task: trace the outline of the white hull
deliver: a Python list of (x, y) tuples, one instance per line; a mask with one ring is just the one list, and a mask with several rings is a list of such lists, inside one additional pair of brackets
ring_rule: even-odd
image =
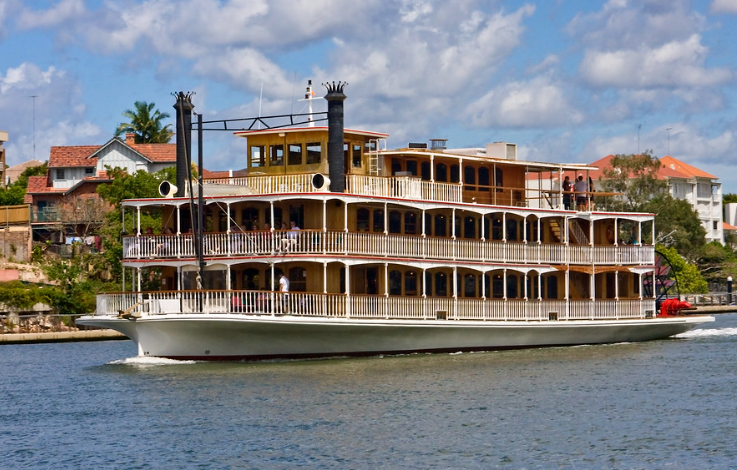
[(222, 360), (315, 357), (409, 353), (414, 352), (443, 352), (646, 341), (665, 338), (685, 332), (702, 323), (715, 320), (709, 316), (663, 317), (652, 319), (619, 320), (518, 322), (514, 321), (366, 320), (253, 315), (215, 314), (172, 314), (140, 317), (136, 319), (122, 319), (112, 316), (86, 316), (77, 320), (78, 324), (115, 329), (137, 342), (139, 355), (177, 359)]

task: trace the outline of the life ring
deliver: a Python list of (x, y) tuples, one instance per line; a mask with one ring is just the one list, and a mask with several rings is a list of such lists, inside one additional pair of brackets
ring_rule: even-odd
[(614, 244), (615, 239), (614, 238), (614, 227), (611, 225), (607, 227), (606, 233), (606, 237), (609, 243)]

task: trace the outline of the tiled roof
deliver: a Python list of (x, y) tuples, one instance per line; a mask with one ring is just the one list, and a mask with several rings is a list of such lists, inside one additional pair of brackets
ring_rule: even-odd
[(722, 226), (723, 230), (733, 231), (737, 231), (737, 227), (734, 226), (726, 222), (722, 222)]
[(97, 163), (97, 157), (87, 158), (102, 147), (97, 145), (87, 145), (85, 146), (52, 146), (50, 151), (49, 168), (87, 167), (94, 167)]
[(129, 146), (154, 162), (158, 163), (175, 162), (176, 160), (176, 144), (134, 144)]
[(93, 167), (97, 165), (97, 157), (93, 155), (101, 149), (114, 141), (127, 146), (152, 161), (158, 163), (176, 162), (176, 144), (137, 144), (127, 145), (121, 140), (117, 138), (102, 146), (98, 145), (72, 146), (57, 146), (51, 147), (49, 162), (49, 168), (89, 167)]
[[(230, 170), (218, 171), (214, 171), (203, 169), (203, 178), (208, 179), (213, 179), (226, 178), (231, 177)], [(246, 169), (241, 170), (232, 170), (232, 177), (240, 177), (247, 176), (248, 172)]]
[(713, 179), (719, 179), (717, 177), (699, 169), (685, 163), (671, 156), (666, 156), (660, 159), (663, 166), (667, 167), (685, 174), (689, 177), (697, 177)]

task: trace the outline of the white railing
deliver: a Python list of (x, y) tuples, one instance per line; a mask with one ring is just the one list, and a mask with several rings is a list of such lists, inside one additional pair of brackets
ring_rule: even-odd
[[(586, 265), (594, 263), (600, 265), (650, 265), (654, 263), (654, 251), (652, 247), (635, 245), (611, 246), (570, 245), (509, 242), (427, 237), (405, 235), (345, 232), (340, 231), (300, 230), (296, 231), (262, 231), (219, 233), (205, 233), (203, 244), (205, 257), (228, 256), (268, 256), (279, 253), (310, 254), (347, 254), (461, 261), (530, 264), (540, 263)], [(176, 235), (151, 235), (127, 236), (123, 238), (123, 259), (180, 258), (190, 258), (196, 255), (191, 234)]]
[(312, 184), (312, 178), (315, 173), (306, 173), (304, 174), (268, 175), (260, 176), (213, 178), (202, 179), (204, 183), (239, 186), (248, 188), (252, 194), (272, 194), (296, 192), (321, 192), (325, 189), (314, 188)]
[(346, 193), (356, 195), (366, 195), (373, 196), (425, 200), (441, 202), (463, 202), (462, 186), (459, 184), (424, 181), (417, 177), (402, 176), (392, 177), (369, 176), (363, 175), (346, 175)]
[(286, 315), (355, 318), (433, 320), (485, 320), (508, 321), (591, 320), (645, 318), (647, 310), (655, 311), (655, 301), (651, 299), (598, 300), (593, 302), (589, 299), (567, 301), (563, 300), (486, 299), (442, 297), (353, 295), (300, 292), (283, 293), (268, 291), (161, 291), (141, 293), (123, 293), (101, 294), (97, 296), (97, 315), (116, 315), (122, 313), (153, 315), (199, 313), (211, 314), (226, 313), (256, 315)]

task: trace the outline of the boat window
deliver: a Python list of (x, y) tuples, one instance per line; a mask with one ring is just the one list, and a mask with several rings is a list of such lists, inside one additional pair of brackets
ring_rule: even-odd
[(433, 291), (432, 288), (432, 280), (433, 276), (432, 273), (426, 271), (425, 274), (424, 278), (425, 284), (423, 287), (424, 289), (423, 293), (428, 296), (431, 296)]
[(450, 182), (454, 183), (458, 183), (460, 180), (460, 174), (459, 165), (451, 165), (450, 170)]
[(271, 228), (278, 230), (281, 224), (282, 220), (282, 209), (278, 207), (273, 207), (273, 214), (275, 216), (271, 220), (271, 211), (267, 211), (267, 217), (270, 221)]
[(306, 286), (307, 272), (304, 268), (300, 267), (294, 267), (289, 269), (289, 273), (288, 278), (290, 282), (289, 289), (290, 291), (301, 292), (306, 292)]
[(401, 213), (397, 211), (390, 211), (389, 216), (389, 233), (401, 233)]
[(429, 236), (432, 235), (432, 215), (426, 212), (424, 215), (424, 234)]
[(245, 290), (256, 290), (260, 289), (260, 274), (258, 270), (253, 268), (248, 268), (250, 269), (245, 269), (242, 273), (242, 283), (241, 288)]
[(486, 274), (484, 275), (483, 296), (487, 298), (491, 297), (490, 296), (491, 288), (491, 279), (490, 275)]
[(464, 238), (472, 239), (476, 238), (476, 221), (474, 217), (470, 216), (464, 218)]
[(396, 270), (392, 270), (389, 274), (389, 295), (401, 295), (401, 285), (402, 275), (400, 271)]
[(475, 182), (476, 184), (476, 173), (474, 168), (470, 166), (466, 166), (464, 169), (464, 190), (475, 191), (476, 189)]
[(412, 212), (407, 212), (409, 213), (405, 213), (404, 222), (405, 220), (404, 229), (404, 234), (417, 234), (417, 214)]
[(495, 274), (492, 278), (492, 298), (504, 298), (504, 281), (501, 274)]
[(478, 168), (478, 180), (479, 190), (487, 190), (490, 185), (490, 178), (489, 169), (485, 167)]
[(384, 211), (379, 209), (373, 212), (373, 231), (383, 233), (384, 231)]
[(444, 297), (448, 295), (447, 290), (447, 277), (445, 273), (439, 272), (435, 274), (435, 295)]
[(446, 182), (447, 180), (447, 167), (446, 165), (442, 163), (438, 163), (436, 166), (435, 177), (435, 181), (442, 182)]
[(413, 160), (409, 160), (407, 161), (406, 162), (406, 171), (410, 173), (412, 174), (410, 175), (417, 176), (418, 172), (417, 161)]
[(507, 241), (514, 241), (518, 240), (518, 224), (517, 220), (509, 218), (506, 223), (507, 229), (507, 238), (506, 236)]
[(425, 181), (430, 181), (431, 179), (431, 166), (430, 162), (424, 161), (422, 161), (420, 166), (421, 172), (421, 179)]
[(453, 234), (456, 238), (460, 238), (462, 235), (462, 218), (460, 217), (455, 217), (454, 220), (454, 230)]
[(539, 296), (539, 280), (537, 275), (532, 275), (527, 278), (527, 294), (528, 298), (537, 299)]
[(357, 230), (360, 232), (365, 232), (369, 231), (369, 225), (370, 211), (365, 208), (359, 208), (357, 211)]
[(442, 237), (446, 237), (447, 235), (446, 217), (441, 214), (435, 215), (434, 232), (435, 236)]
[(354, 168), (361, 168), (362, 164), (362, 148), (360, 144), (355, 144), (357, 145), (353, 145), (352, 152), (352, 164)]
[(242, 227), (246, 230), (253, 230), (255, 226), (261, 229), (259, 225), (259, 210), (255, 208), (246, 208), (241, 211), (241, 223)]
[(496, 168), (495, 171), (495, 176), (494, 185), (495, 185), (497, 189), (495, 190), (498, 192), (503, 192), (503, 170), (500, 168)]
[(270, 145), (270, 166), (282, 166), (284, 163), (284, 146), (280, 144), (278, 145)]
[(302, 229), (306, 228), (304, 222), (304, 206), (300, 204), (298, 205), (289, 205), (289, 220), (284, 222), (287, 222), (287, 226), (291, 226), (289, 222), (294, 221), (298, 227)]
[(250, 163), (250, 167), (253, 168), (261, 167), (265, 166), (265, 146), (252, 146), (250, 155), (251, 155)]
[(290, 165), (302, 165), (302, 148), (301, 144), (289, 144), (289, 148), (288, 163)]
[(321, 161), (322, 151), (322, 147), (320, 142), (316, 142), (312, 143), (307, 143), (306, 145), (307, 155), (307, 159), (306, 164), (319, 164)]
[(396, 176), (397, 172), (402, 172), (402, 165), (400, 160), (396, 159), (392, 159), (391, 162), (391, 174)]
[(547, 299), (558, 299), (558, 279), (554, 275), (550, 275), (545, 278), (546, 279), (547, 295)]
[(495, 217), (492, 222), (492, 239), (495, 240), (502, 240), (502, 221), (500, 217)]
[(518, 298), (518, 276), (514, 274), (507, 274), (507, 299), (514, 299)]
[(413, 271), (405, 272), (405, 287), (404, 291), (405, 295), (416, 296), (417, 294), (417, 273)]
[(463, 293), (464, 297), (476, 297), (476, 276), (472, 274), (467, 274), (464, 276), (463, 287)]

